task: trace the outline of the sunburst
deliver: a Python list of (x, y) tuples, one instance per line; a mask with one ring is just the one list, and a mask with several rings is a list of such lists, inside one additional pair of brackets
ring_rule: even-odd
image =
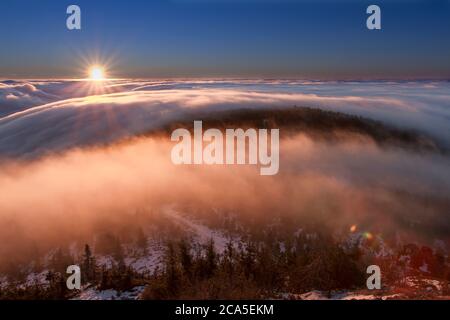
[(103, 67), (99, 66), (93, 66), (89, 68), (89, 79), (95, 81), (101, 81), (106, 79), (105, 71)]

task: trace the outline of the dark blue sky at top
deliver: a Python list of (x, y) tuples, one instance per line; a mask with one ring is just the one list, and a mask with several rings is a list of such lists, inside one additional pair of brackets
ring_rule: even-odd
[[(392, 0), (388, 1), (340, 0), (158, 0), (1, 0), (0, 5), (0, 78), (27, 77), (82, 77), (88, 65), (95, 62), (108, 65), (109, 74), (118, 77), (266, 77), (328, 78), (335, 79), (358, 78), (450, 78), (450, 0)], [(71, 4), (80, 5), (82, 12), (82, 31), (70, 31), (66, 29), (66, 7)], [(366, 9), (369, 4), (378, 4), (382, 10), (382, 31), (369, 31), (366, 27)]]

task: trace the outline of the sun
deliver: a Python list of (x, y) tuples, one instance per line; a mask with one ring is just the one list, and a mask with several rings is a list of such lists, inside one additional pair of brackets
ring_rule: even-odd
[(100, 81), (105, 79), (105, 75), (104, 68), (103, 68), (99, 66), (94, 66), (89, 69), (89, 76), (90, 80), (99, 81)]

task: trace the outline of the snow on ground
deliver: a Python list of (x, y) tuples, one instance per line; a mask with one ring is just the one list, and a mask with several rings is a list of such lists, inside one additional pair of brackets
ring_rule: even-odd
[(115, 259), (112, 256), (108, 255), (101, 255), (95, 254), (97, 255), (94, 255), (96, 263), (99, 267), (103, 267), (108, 268), (106, 269), (112, 268), (115, 263)]
[(402, 298), (400, 294), (382, 295), (376, 295), (364, 293), (350, 292), (335, 292), (330, 295), (326, 292), (315, 290), (301, 294), (291, 294), (287, 293), (280, 295), (284, 299), (307, 300), (385, 300)]
[(431, 290), (442, 291), (443, 287), (443, 283), (441, 281), (434, 279), (421, 278), (413, 277), (408, 277), (405, 279), (405, 283), (408, 287), (415, 288), (429, 288), (429, 290)]
[(145, 254), (136, 256), (137, 255), (128, 255), (125, 259), (125, 264), (128, 266), (141, 273), (153, 273), (157, 267), (161, 268), (163, 264), (164, 252), (164, 248), (159, 241), (150, 241)]
[(1, 276), (0, 274), (0, 289), (1, 289), (8, 286), (9, 284), (9, 282), (6, 276)]
[[(130, 267), (136, 271), (142, 273), (153, 273), (156, 268), (162, 266), (163, 262), (164, 252), (164, 248), (159, 241), (149, 241), (149, 245), (147, 247), (145, 252), (137, 252), (131, 248), (127, 248), (128, 252), (126, 252), (124, 260), (126, 266)], [(115, 258), (110, 255), (103, 255), (95, 254), (96, 264), (100, 267), (111, 268), (118, 263)]]
[(419, 267), (419, 270), (425, 273), (429, 273), (428, 268), (428, 266), (426, 262), (423, 262), (423, 265)]
[(374, 295), (368, 295), (351, 293), (349, 294), (343, 295), (340, 299), (336, 299), (339, 297), (335, 297), (332, 299), (341, 300), (374, 300), (379, 299), (381, 298)]
[(300, 294), (298, 298), (299, 298), (302, 300), (328, 300), (329, 298), (321, 292), (316, 290), (302, 294)]
[(138, 300), (139, 296), (144, 290), (144, 286), (137, 286), (128, 291), (120, 292), (112, 289), (104, 290), (98, 290), (92, 287), (88, 288), (84, 290), (71, 300)]
[(349, 234), (343, 246), (344, 249), (347, 250), (357, 247), (363, 251), (364, 253), (373, 255), (379, 258), (388, 257), (393, 255), (393, 250), (389, 248), (387, 244), (386, 244), (381, 236), (376, 235), (373, 241), (377, 244), (375, 247), (366, 245), (365, 232), (355, 232), (350, 234)]
[(439, 291), (442, 291), (443, 287), (441, 282), (437, 280), (431, 279), (423, 279), (423, 282), (428, 285), (432, 286)]
[(25, 279), (21, 282), (11, 282), (9, 281), (7, 276), (4, 276), (0, 275), (0, 289), (6, 288), (7, 287), (11, 285), (17, 285), (18, 288), (20, 288), (24, 289), (28, 287), (35, 286), (40, 286), (44, 287), (48, 286), (49, 282), (47, 279), (48, 271), (49, 270), (45, 270), (43, 271), (38, 273), (36, 272), (32, 272), (27, 275)]
[(27, 275), (25, 282), (20, 286), (22, 287), (28, 287), (36, 285), (43, 286), (47, 286), (49, 283), (48, 279), (47, 281), (48, 270), (45, 270), (39, 273), (33, 272)]
[[(206, 244), (212, 239), (214, 242), (215, 248), (219, 253), (223, 253), (229, 240), (226, 236), (219, 232), (199, 223), (189, 219), (183, 216), (172, 208), (165, 208), (164, 213), (167, 217), (171, 218), (173, 222), (181, 225), (189, 229), (189, 230), (198, 241), (201, 244)], [(158, 241), (150, 239), (145, 253), (137, 254), (133, 248), (127, 248), (124, 261), (126, 265), (139, 272), (146, 272), (151, 273), (158, 267), (162, 268), (164, 253), (164, 246)], [(117, 262), (111, 255), (95, 255), (97, 265), (101, 267), (111, 268)]]
[(359, 294), (352, 292), (342, 292), (334, 293), (330, 296), (329, 297), (326, 293), (319, 291), (315, 290), (313, 291), (298, 295), (298, 299), (299, 298), (303, 300), (374, 300), (382, 298), (374, 295), (366, 294)]
[(212, 239), (214, 242), (215, 248), (219, 253), (223, 253), (226, 247), (230, 240), (225, 235), (206, 226), (191, 220), (183, 216), (172, 208), (167, 208), (163, 211), (164, 214), (180, 224), (185, 226), (192, 231), (195, 236), (199, 241), (200, 243), (205, 244)]
[[(147, 272), (152, 273), (157, 267), (163, 267), (164, 247), (160, 242), (155, 240), (150, 240), (145, 253), (139, 254), (131, 248), (127, 248), (124, 261), (126, 265), (131, 267), (139, 272)], [(199, 243), (204, 244), (213, 239), (217, 251), (222, 253), (225, 249), (229, 239), (221, 233), (201, 224), (184, 217), (173, 209), (167, 209), (163, 212), (176, 223), (180, 224), (188, 228), (199, 242)], [(119, 292), (113, 289), (105, 290), (98, 290), (93, 287), (83, 289), (77, 296), (72, 299), (77, 300), (131, 300), (138, 299), (140, 294), (144, 291), (144, 286), (140, 286), (125, 292)], [(113, 257), (106, 255), (95, 255), (96, 261), (99, 266), (111, 267), (116, 262)]]
[[(153, 273), (157, 267), (162, 269), (164, 254), (164, 247), (160, 241), (150, 239), (145, 251), (136, 250), (136, 248), (125, 248), (125, 256), (124, 261), (126, 265), (141, 273)], [(164, 212), (168, 217), (172, 218), (174, 222), (183, 225), (189, 229), (200, 244), (204, 244), (213, 239), (217, 251), (222, 253), (225, 249), (229, 239), (221, 233), (201, 224), (184, 217), (174, 210), (169, 209)], [(135, 299), (143, 288), (137, 287), (133, 291), (120, 293), (114, 290), (109, 290), (99, 291), (91, 287), (86, 289), (83, 289), (81, 293), (77, 295), (76, 299), (86, 300), (113, 299)], [(38, 273), (34, 272), (29, 273), (24, 282), (19, 285), (22, 287), (27, 287), (37, 285), (45, 286), (49, 283), (47, 279), (48, 269)], [(98, 267), (112, 268), (117, 262), (115, 258), (109, 255), (94, 254), (95, 260)], [(0, 288), (9, 285), (8, 278), (0, 276)], [(47, 263), (56, 252), (51, 250), (46, 256), (44, 260)], [(70, 250), (74, 256), (77, 254), (75, 245), (71, 245)]]

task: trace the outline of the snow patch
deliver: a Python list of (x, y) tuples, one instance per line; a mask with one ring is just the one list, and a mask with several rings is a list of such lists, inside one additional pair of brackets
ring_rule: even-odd
[(223, 253), (225, 251), (226, 247), (230, 240), (220, 232), (213, 230), (206, 226), (193, 221), (186, 218), (182, 216), (172, 208), (165, 208), (164, 213), (175, 221), (187, 227), (192, 230), (192, 231), (198, 239), (201, 244), (206, 244), (212, 239), (214, 242), (215, 248), (219, 253)]
[(112, 289), (104, 290), (98, 290), (92, 287), (84, 290), (71, 300), (135, 300), (139, 299), (140, 294), (144, 291), (145, 287), (143, 286), (137, 286), (128, 291), (120, 292)]

